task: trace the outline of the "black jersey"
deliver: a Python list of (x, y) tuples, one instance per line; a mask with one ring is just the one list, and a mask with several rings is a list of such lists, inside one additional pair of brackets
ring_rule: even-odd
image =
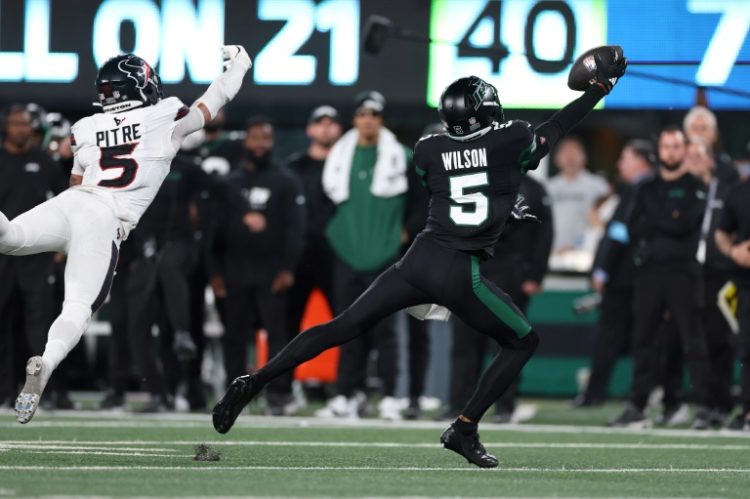
[(517, 198), (523, 173), (536, 167), (547, 150), (528, 122), (515, 120), (502, 123), (495, 123), (487, 133), (473, 140), (464, 142), (452, 139), (446, 134), (431, 135), (423, 138), (415, 145), (414, 160), (417, 172), (421, 175), (430, 194), (429, 216), (424, 232), (443, 245), (454, 249), (468, 251), (485, 251), (491, 254)]

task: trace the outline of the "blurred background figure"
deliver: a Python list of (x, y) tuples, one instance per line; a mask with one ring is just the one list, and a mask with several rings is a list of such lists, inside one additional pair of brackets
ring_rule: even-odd
[[(249, 119), (243, 144), (244, 154), (226, 180), (231, 191), (219, 220), (213, 244), (215, 272), (213, 283), (215, 295), (226, 296), (226, 329), (224, 337), (224, 360), (228, 381), (248, 372), (248, 349), (258, 328), (263, 328), (266, 333), (269, 357), (273, 357), (291, 339), (292, 333), (287, 316), (287, 295), (295, 280), (294, 272), (302, 252), (305, 232), (305, 199), (297, 177), (286, 168), (276, 164), (272, 157), (274, 146), (274, 127), (267, 118), (258, 116)], [(291, 391), (292, 372), (272, 382), (267, 389), (267, 412), (273, 415), (293, 414), (298, 408)]]
[(616, 209), (597, 248), (591, 279), (592, 288), (601, 295), (600, 315), (596, 328), (596, 337), (592, 354), (590, 373), (586, 389), (572, 402), (575, 407), (585, 407), (601, 405), (606, 398), (606, 390), (617, 358), (628, 351), (632, 338), (633, 316), (633, 290), (635, 269), (634, 258), (635, 247), (630, 240), (626, 224), (629, 218), (635, 193), (640, 183), (651, 175), (656, 164), (656, 154), (650, 142), (642, 139), (636, 139), (627, 143), (621, 152), (617, 164), (619, 178), (618, 201)]
[(554, 151), (553, 161), (559, 170), (558, 174), (549, 179), (546, 186), (550, 196), (554, 223), (553, 257), (550, 264), (553, 269), (564, 270), (588, 271), (591, 267), (594, 248), (586, 246), (586, 233), (590, 222), (591, 212), (599, 199), (607, 197), (610, 193), (610, 188), (605, 179), (588, 171), (586, 167), (588, 161), (586, 151), (580, 139), (573, 137), (565, 137)]
[[(56, 274), (54, 255), (49, 252), (22, 258), (14, 258), (10, 256), (0, 256), (0, 345), (0, 405), (7, 405), (16, 390), (15, 382), (22, 371), (14, 368), (16, 358), (24, 358), (25, 354), (20, 356), (13, 356), (14, 349), (23, 352), (27, 347), (34, 351), (42, 351), (46, 342), (47, 332), (61, 305), (61, 300), (55, 294)], [(25, 105), (14, 105), (7, 112), (4, 123), (5, 135), (0, 152), (0, 211), (12, 219), (59, 193), (67, 187), (65, 178), (59, 165), (42, 150), (33, 125), (38, 125)], [(64, 378), (60, 375), (48, 388), (47, 407), (72, 408)]]
[(733, 187), (726, 200), (715, 234), (715, 241), (719, 250), (737, 265), (731, 275), (738, 290), (738, 302), (737, 317), (739, 325), (739, 331), (741, 371), (741, 411), (730, 424), (729, 428), (750, 431), (750, 180), (746, 179)]
[(686, 149), (685, 166), (688, 171), (704, 182), (707, 190), (707, 198), (697, 255), (697, 259), (703, 266), (703, 283), (706, 299), (702, 314), (711, 366), (709, 383), (711, 396), (712, 422), (715, 426), (722, 426), (727, 419), (734, 406), (731, 391), (733, 381), (735, 352), (734, 345), (734, 337), (730, 326), (719, 307), (719, 294), (731, 279), (736, 270), (734, 262), (719, 250), (715, 241), (715, 233), (721, 218), (721, 213), (736, 179), (726, 175), (722, 178), (718, 174), (718, 165), (710, 145), (695, 135)]
[(73, 166), (73, 153), (71, 145), (71, 122), (60, 113), (46, 113), (46, 125), (47, 133), (46, 148), (47, 152), (54, 160), (58, 162), (66, 178), (69, 176)]
[(730, 185), (739, 181), (739, 176), (730, 156), (722, 148), (718, 126), (717, 119), (714, 113), (704, 106), (695, 106), (686, 114), (683, 120), (683, 128), (690, 142), (703, 143), (709, 150), (709, 152), (715, 164), (715, 176), (722, 181)]
[[(711, 424), (709, 406), (710, 402), (709, 383), (711, 368), (706, 345), (706, 334), (701, 318), (704, 299), (700, 265), (696, 259), (707, 192), (703, 183), (687, 171), (684, 165), (687, 143), (686, 135), (677, 127), (667, 127), (659, 134), (658, 145), (659, 174), (643, 181), (635, 194), (624, 232), (636, 247), (635, 257), (636, 273), (634, 284), (634, 329), (633, 352), (634, 361), (632, 395), (623, 412), (609, 423), (614, 426), (647, 426), (650, 422), (644, 412), (651, 391), (659, 376), (659, 367), (664, 355), (664, 339), (658, 332), (666, 310), (679, 333), (685, 361), (689, 368), (696, 410), (692, 427), (703, 430)], [(678, 407), (664, 407), (664, 420)]]
[(306, 216), (304, 242), (304, 250), (295, 269), (295, 281), (289, 292), (288, 301), (288, 313), (290, 333), (295, 334), (300, 331), (300, 325), (310, 293), (315, 289), (320, 289), (331, 305), (333, 301), (333, 292), (331, 278), (333, 257), (324, 231), (335, 209), (333, 204), (323, 191), (322, 177), (324, 165), (332, 147), (342, 134), (342, 128), (337, 110), (331, 106), (323, 105), (314, 109), (309, 118), (305, 131), (310, 143), (305, 151), (296, 153), (289, 158), (288, 165), (291, 171), (295, 173), (301, 182), (306, 202)]
[[(172, 398), (180, 381), (186, 381), (186, 396), (191, 410), (205, 409), (206, 402), (200, 379), (200, 361), (203, 352), (204, 338), (202, 328), (196, 329), (192, 323), (190, 291), (190, 278), (198, 261), (202, 243), (194, 215), (194, 200), (205, 190), (216, 197), (220, 196), (224, 186), (206, 173), (185, 153), (178, 153), (158, 194), (129, 238), (133, 252), (133, 259), (128, 268), (127, 308), (132, 352), (140, 352), (133, 360), (151, 395), (151, 401), (143, 408), (144, 412), (157, 412), (174, 408)], [(159, 326), (159, 346), (155, 345), (151, 331), (154, 324)]]
[[(409, 237), (407, 224), (410, 192), (423, 188), (412, 171), (410, 150), (398, 142), (394, 134), (382, 125), (386, 99), (378, 92), (370, 91), (358, 95), (355, 100), (354, 128), (342, 136), (327, 158), (322, 178), (324, 191), (336, 206), (336, 210), (327, 227), (326, 234), (334, 255), (334, 313), (341, 313), (364, 291), (385, 268), (395, 262)], [(395, 397), (396, 379), (398, 374), (395, 320), (393, 316), (379, 322), (369, 333), (341, 346), (336, 395), (318, 414), (322, 416), (356, 417), (365, 411), (365, 394), (370, 352), (377, 352), (377, 372), (382, 384), (382, 397), (377, 408), (381, 418), (394, 420), (401, 419), (400, 407)]]

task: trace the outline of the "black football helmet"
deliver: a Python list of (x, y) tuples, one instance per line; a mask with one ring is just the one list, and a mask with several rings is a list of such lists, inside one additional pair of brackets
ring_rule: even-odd
[(474, 133), (489, 126), (495, 121), (503, 121), (503, 113), (496, 88), (479, 77), (470, 76), (458, 79), (446, 87), (441, 96), (438, 108), (439, 114), (449, 136), (458, 139), (471, 138)]
[(115, 113), (125, 111), (139, 107), (153, 105), (161, 99), (163, 94), (160, 78), (151, 66), (144, 59), (132, 54), (123, 54), (112, 58), (105, 62), (99, 70), (96, 80), (96, 85), (100, 104), (104, 112)]

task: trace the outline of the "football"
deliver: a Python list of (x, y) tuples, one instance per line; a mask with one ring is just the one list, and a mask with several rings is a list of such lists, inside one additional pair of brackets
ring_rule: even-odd
[(611, 61), (617, 61), (623, 57), (623, 50), (621, 46), (617, 45), (607, 45), (593, 48), (587, 51), (577, 58), (570, 70), (568, 80), (568, 87), (573, 90), (579, 91), (583, 91), (596, 82), (596, 61), (595, 56), (598, 55), (606, 62)]

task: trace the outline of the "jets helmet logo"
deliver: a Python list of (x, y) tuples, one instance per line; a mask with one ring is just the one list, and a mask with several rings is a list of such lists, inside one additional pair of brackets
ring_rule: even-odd
[(482, 80), (478, 80), (475, 84), (476, 88), (472, 94), (471, 98), (473, 102), (473, 106), (474, 110), (478, 110), (482, 104), (487, 88), (487, 84)]
[(118, 68), (130, 78), (136, 82), (136, 88), (143, 89), (145, 88), (149, 79), (149, 70), (147, 65), (138, 63), (136, 57), (129, 57), (123, 60), (118, 64)]

